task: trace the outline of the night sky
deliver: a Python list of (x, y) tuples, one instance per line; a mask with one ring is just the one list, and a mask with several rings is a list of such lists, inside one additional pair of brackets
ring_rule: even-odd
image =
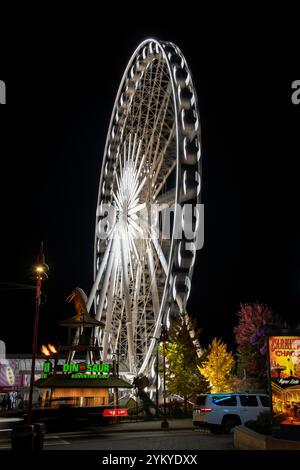
[(237, 27), (203, 23), (200, 16), (168, 15), (141, 12), (141, 17), (134, 17), (125, 9), (119, 9), (117, 14), (85, 15), (80, 12), (64, 15), (56, 13), (9, 15), (0, 33), (1, 45), (0, 79), (6, 81), (8, 103), (0, 109), (1, 127), (0, 153), (1, 157), (1, 315), (0, 338), (6, 342), (9, 353), (29, 353), (31, 349), (34, 305), (34, 290), (3, 290), (4, 282), (30, 284), (30, 271), (42, 239), (50, 272), (44, 288), (48, 301), (41, 309), (39, 342), (55, 342), (63, 337), (57, 322), (74, 312), (64, 300), (74, 287), (80, 286), (88, 293), (92, 284), (94, 228), (97, 192), (106, 134), (117, 89), (125, 67), (135, 47), (147, 37), (173, 41), (181, 48), (192, 71), (199, 101), (203, 144), (203, 201), (205, 205), (205, 246), (197, 255), (188, 310), (203, 329), (202, 340), (204, 345), (214, 336), (221, 337), (234, 347), (233, 331), (240, 302), (263, 301), (292, 326), (300, 321), (300, 248), (299, 211), (300, 191), (298, 165), (300, 145), (300, 107), (291, 103), (291, 82), (300, 78), (297, 49), (297, 32), (291, 27), (288, 35), (276, 27), (265, 24), (241, 24)]

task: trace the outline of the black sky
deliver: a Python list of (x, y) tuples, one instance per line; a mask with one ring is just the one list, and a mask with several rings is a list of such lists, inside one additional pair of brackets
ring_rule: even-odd
[[(258, 301), (268, 303), (280, 316), (291, 324), (299, 322), (300, 292), (299, 174), (298, 169), (300, 108), (291, 104), (291, 83), (298, 78), (296, 30), (290, 27), (289, 34), (270, 24), (241, 24), (233, 27), (204, 23), (197, 14), (185, 18), (154, 13), (143, 14), (139, 21), (121, 9), (116, 14), (86, 15), (78, 12), (66, 15), (30, 13), (9, 16), (1, 33), (0, 79), (7, 84), (7, 106), (1, 106), (1, 242), (2, 252), (0, 282), (30, 283), (30, 269), (41, 240), (44, 241), (46, 257), (51, 270), (45, 289), (48, 300), (41, 310), (40, 341), (55, 341), (61, 334), (56, 324), (70, 312), (63, 299), (78, 285), (88, 292), (92, 282), (94, 219), (101, 162), (110, 115), (118, 85), (129, 57), (138, 43), (148, 37), (173, 41), (181, 48), (192, 70), (198, 95), (203, 139), (203, 201), (205, 205), (205, 247), (198, 253), (189, 305), (190, 312), (204, 329), (202, 341), (206, 342), (213, 336), (221, 336), (233, 346), (233, 328), (240, 302)], [(31, 347), (34, 297), (30, 291), (1, 291), (1, 315), (0, 338), (6, 341), (9, 353), (29, 352)]]

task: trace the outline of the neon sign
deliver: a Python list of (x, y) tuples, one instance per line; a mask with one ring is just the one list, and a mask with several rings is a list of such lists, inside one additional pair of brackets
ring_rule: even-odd
[(271, 388), (272, 402), (272, 415), (275, 424), (286, 425), (300, 425), (300, 334), (290, 335), (278, 334), (275, 336), (269, 336), (268, 344), (269, 348), (268, 361), (269, 359), (269, 376)]
[[(59, 367), (62, 373), (70, 378), (75, 379), (100, 379), (107, 378), (112, 375), (111, 368), (110, 364), (106, 363), (98, 363), (94, 364), (84, 363), (66, 363)], [(48, 378), (48, 374), (52, 373), (52, 364), (47, 360), (44, 364), (42, 378)]]

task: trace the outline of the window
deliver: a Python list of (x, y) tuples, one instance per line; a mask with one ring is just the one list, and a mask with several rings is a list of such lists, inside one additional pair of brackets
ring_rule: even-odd
[(220, 396), (213, 396), (213, 403), (220, 406), (236, 406), (237, 404), (237, 400), (235, 395), (224, 395)]
[(240, 395), (240, 399), (241, 403), (242, 406), (255, 407), (259, 406), (258, 405), (258, 402), (256, 396), (252, 395)]
[(268, 396), (259, 396), (261, 403), (263, 407), (270, 407), (270, 403), (269, 398)]
[(199, 406), (205, 406), (206, 398), (207, 396), (205, 395), (203, 396), (198, 396), (196, 399), (196, 405)]

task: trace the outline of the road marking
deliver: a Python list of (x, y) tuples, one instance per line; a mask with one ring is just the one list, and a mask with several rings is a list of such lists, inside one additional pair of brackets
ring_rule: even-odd
[(45, 447), (53, 446), (58, 445), (69, 445), (70, 443), (70, 442), (63, 439), (58, 438), (60, 437), (55, 438), (51, 437), (52, 440), (53, 438), (52, 442), (47, 440), (45, 442)]

